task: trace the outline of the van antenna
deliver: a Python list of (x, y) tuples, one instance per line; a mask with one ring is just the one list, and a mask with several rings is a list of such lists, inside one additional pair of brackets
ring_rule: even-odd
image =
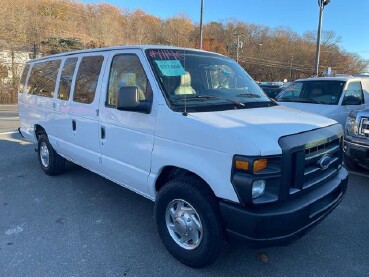
[[(182, 114), (184, 115), (182, 116), (187, 116), (188, 114), (187, 110), (186, 93), (184, 95), (184, 110)], [(184, 52), (184, 56), (183, 54), (184, 60), (183, 58), (184, 69), (186, 69), (186, 62), (185, 49)], [(186, 71), (185, 72), (186, 74)]]

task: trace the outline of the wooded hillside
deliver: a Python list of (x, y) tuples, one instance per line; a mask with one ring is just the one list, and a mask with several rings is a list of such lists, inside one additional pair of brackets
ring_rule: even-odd
[[(79, 49), (118, 45), (137, 44), (162, 44), (197, 48), (199, 44), (199, 26), (184, 15), (179, 15), (166, 19), (162, 19), (139, 10), (129, 11), (107, 4), (84, 4), (77, 1), (67, 0), (0, 0), (0, 51), (8, 50), (12, 53), (25, 52), (29, 51), (31, 56), (34, 54), (45, 55)], [(273, 29), (268, 27), (235, 20), (229, 20), (224, 22), (210, 22), (204, 26), (204, 49), (224, 54), (235, 58), (237, 45), (237, 32), (240, 40), (239, 57), (240, 64), (257, 80), (272, 81), (287, 79), (291, 80), (301, 77), (311, 76), (313, 72), (315, 53), (316, 32), (310, 32), (300, 35), (288, 28), (281, 27)], [(335, 72), (353, 74), (363, 72), (369, 63), (357, 55), (343, 51), (340, 47), (340, 40), (333, 31), (323, 32), (320, 70), (322, 71), (330, 65)], [(0, 82), (0, 101), (14, 102), (15, 87), (17, 86), (21, 63), (14, 62), (15, 58), (11, 58), (8, 62), (0, 62), (0, 81), (10, 76), (5, 74), (6, 68), (11, 70), (13, 76), (11, 81)]]

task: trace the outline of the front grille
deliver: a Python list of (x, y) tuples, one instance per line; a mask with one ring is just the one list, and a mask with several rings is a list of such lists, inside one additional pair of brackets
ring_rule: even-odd
[(318, 186), (329, 180), (336, 175), (342, 163), (341, 144), (341, 138), (336, 138), (330, 141), (321, 143), (316, 143), (312, 146), (311, 144), (306, 145), (303, 149), (297, 151), (292, 154), (293, 159), (292, 170), (293, 175), (291, 181), (290, 194), (294, 194), (301, 191)]
[(279, 144), (282, 150), (282, 173), (280, 195), (282, 201), (298, 197), (315, 189), (322, 186), (337, 175), (341, 167), (342, 161), (342, 153), (343, 132), (342, 127), (338, 124), (330, 126), (279, 138)]
[(369, 137), (369, 118), (363, 118), (365, 117), (361, 118), (359, 126), (359, 134), (363, 136)]
[[(305, 163), (304, 174), (303, 189), (316, 185), (321, 182), (323, 182), (327, 179), (333, 176), (338, 170), (338, 166), (341, 162), (340, 155), (341, 148), (340, 141), (338, 138), (330, 142), (321, 144), (317, 146), (312, 147), (305, 150)], [(321, 167), (321, 162), (324, 157), (329, 157), (326, 167)]]

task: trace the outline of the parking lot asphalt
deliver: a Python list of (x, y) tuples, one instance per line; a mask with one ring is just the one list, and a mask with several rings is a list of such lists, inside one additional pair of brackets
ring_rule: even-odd
[(202, 269), (192, 269), (175, 260), (164, 248), (156, 231), (153, 215), (153, 203), (130, 191), (76, 165), (69, 164), (65, 173), (55, 177), (46, 176), (40, 168), (33, 145), (22, 141), (18, 133), (0, 134), (0, 276), (196, 276), (369, 276), (369, 196), (369, 172), (351, 173), (346, 197), (333, 213), (313, 230), (301, 239), (286, 247), (278, 247), (255, 250), (240, 244), (231, 244), (222, 257), (209, 267)]

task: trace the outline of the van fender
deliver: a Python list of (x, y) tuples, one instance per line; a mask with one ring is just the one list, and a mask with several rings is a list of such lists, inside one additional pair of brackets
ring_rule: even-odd
[(172, 166), (189, 171), (196, 175), (206, 182), (217, 197), (225, 199), (239, 203), (238, 198), (231, 182), (232, 155), (223, 152), (205, 148), (173, 140), (156, 137), (155, 146), (152, 153), (152, 160), (151, 171), (148, 178), (148, 187), (151, 198), (154, 200), (157, 194), (156, 187), (156, 182), (164, 168), (168, 166)]

